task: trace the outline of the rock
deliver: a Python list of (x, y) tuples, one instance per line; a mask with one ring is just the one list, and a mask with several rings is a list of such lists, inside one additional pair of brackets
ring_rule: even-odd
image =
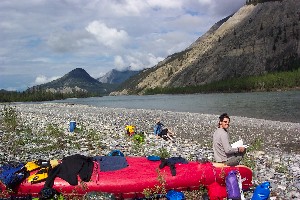
[[(0, 137), (0, 164), (9, 161), (20, 161), (25, 162), (38, 159), (61, 159), (65, 156), (79, 153), (87, 156), (106, 155), (112, 150), (119, 149), (127, 156), (143, 156), (154, 155), (166, 151), (172, 156), (181, 156), (185, 158), (196, 160), (198, 155), (210, 161), (214, 161), (211, 143), (211, 134), (216, 128), (215, 120), (218, 116), (193, 113), (184, 113), (159, 111), (138, 109), (102, 108), (83, 105), (76, 105), (49, 103), (41, 104), (17, 104), (16, 107), (20, 114), (22, 127), (30, 127), (31, 131), (22, 130), (17, 132), (1, 132)], [(292, 151), (288, 153), (282, 151), (281, 142), (286, 141), (282, 138), (288, 137), (292, 142), (300, 138), (300, 123), (290, 123), (233, 116), (229, 132), (232, 141), (237, 141), (241, 136), (246, 144), (252, 144), (258, 137), (263, 143), (262, 148), (247, 153), (252, 164), (254, 186), (269, 181), (274, 184), (273, 189), (277, 199), (286, 199), (288, 194), (292, 194), (291, 198), (299, 198), (300, 180), (300, 171), (299, 167), (300, 159), (299, 151)], [(156, 118), (159, 118), (176, 133), (175, 143), (171, 142), (153, 136), (153, 128)], [(134, 143), (125, 133), (125, 123), (131, 123), (137, 126), (138, 130), (145, 133), (145, 143), (141, 144)], [(67, 131), (70, 120), (75, 120), (81, 127), (81, 131), (72, 133)], [(247, 198), (251, 197), (252, 193), (248, 191)], [(1, 110), (3, 105), (0, 105)]]

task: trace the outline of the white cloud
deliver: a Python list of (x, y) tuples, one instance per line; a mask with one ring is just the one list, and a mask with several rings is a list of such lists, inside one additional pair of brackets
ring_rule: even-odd
[(148, 0), (147, 2), (151, 7), (166, 8), (168, 9), (181, 8), (184, 3), (184, 1), (180, 0)]
[(88, 34), (84, 31), (73, 31), (59, 30), (59, 31), (52, 33), (49, 37), (47, 41), (47, 45), (56, 52), (72, 52), (81, 51), (81, 49), (85, 48), (93, 43), (93, 38), (91, 38), (89, 34)]
[(38, 75), (40, 76), (37, 76), (35, 80), (34, 85), (38, 85), (43, 84), (49, 82), (50, 82), (59, 78), (61, 77), (55, 76), (57, 77), (53, 77), (47, 78), (47, 77), (43, 75)]
[(125, 64), (125, 63), (122, 57), (118, 55), (118, 56), (115, 57), (114, 62), (115, 67), (119, 70), (121, 70), (126, 67), (127, 67)]
[[(39, 84), (51, 81), (55, 77), (62, 76), (77, 67), (82, 67), (95, 78), (100, 74), (104, 74), (114, 68), (126, 68), (130, 66), (134, 69), (142, 69), (146, 67), (152, 67), (169, 55), (183, 50), (209, 29), (214, 23), (231, 14), (244, 4), (246, 0), (88, 0), (60, 0), (56, 1), (42, 0), (10, 0), (8, 1), (0, 1), (0, 44), (0, 65), (1, 71), (0, 88), (19, 88), (34, 84)], [(16, 83), (16, 79), (21, 80)]]
[(94, 21), (90, 23), (86, 28), (87, 31), (96, 37), (97, 41), (106, 46), (112, 48), (117, 48), (123, 46), (128, 40), (128, 34), (123, 30), (118, 30), (115, 28), (110, 28), (105, 24), (99, 21)]

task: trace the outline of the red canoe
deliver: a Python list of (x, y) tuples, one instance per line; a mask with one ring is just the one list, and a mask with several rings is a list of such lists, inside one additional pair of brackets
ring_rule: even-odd
[[(89, 192), (102, 192), (114, 194), (117, 199), (141, 198), (144, 197), (143, 193), (146, 189), (150, 189), (162, 185), (158, 178), (160, 175), (165, 182), (165, 188), (167, 191), (173, 189), (178, 191), (193, 190), (199, 190), (200, 186), (209, 187), (212, 183), (217, 182), (223, 187), (225, 187), (225, 176), (232, 170), (237, 170), (240, 174), (243, 181), (242, 186), (245, 191), (252, 186), (252, 172), (250, 168), (242, 165), (232, 167), (210, 162), (205, 163), (201, 163), (194, 161), (188, 162), (187, 164), (175, 163), (176, 175), (172, 176), (170, 168), (167, 166), (159, 170), (160, 161), (151, 161), (144, 157), (125, 157), (129, 167), (113, 171), (100, 171), (100, 167), (98, 162), (94, 161), (93, 171), (89, 182), (81, 182), (78, 175), (79, 183), (77, 186), (73, 186), (64, 180), (58, 177), (55, 178), (53, 188), (64, 195), (75, 195), (77, 196), (84, 195)], [(30, 194), (34, 197), (38, 197), (38, 194), (44, 186), (45, 182), (35, 183), (29, 183), (26, 178), (18, 187), (15, 194), (21, 196)], [(1, 189), (6, 187), (0, 183)], [(36, 172), (31, 172), (32, 174)]]

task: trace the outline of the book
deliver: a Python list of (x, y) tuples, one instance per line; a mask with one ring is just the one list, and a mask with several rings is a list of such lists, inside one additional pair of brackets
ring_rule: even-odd
[(243, 144), (243, 140), (241, 139), (231, 144), (231, 147), (234, 148), (243, 147), (247, 148), (250, 146)]

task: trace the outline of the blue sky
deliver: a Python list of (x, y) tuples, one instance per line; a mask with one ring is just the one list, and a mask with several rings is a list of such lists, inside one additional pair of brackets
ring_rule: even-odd
[(113, 69), (124, 69), (130, 66), (135, 70), (152, 67), (169, 55), (182, 50), (186, 48), (209, 29), (213, 24), (236, 11), (245, 4), (246, 0), (28, 0), (24, 1), (16, 0), (0, 0), (0, 89), (13, 90), (23, 90), (29, 87), (51, 81), (60, 77), (72, 70), (79, 67), (85, 69), (93, 78), (98, 78)]

